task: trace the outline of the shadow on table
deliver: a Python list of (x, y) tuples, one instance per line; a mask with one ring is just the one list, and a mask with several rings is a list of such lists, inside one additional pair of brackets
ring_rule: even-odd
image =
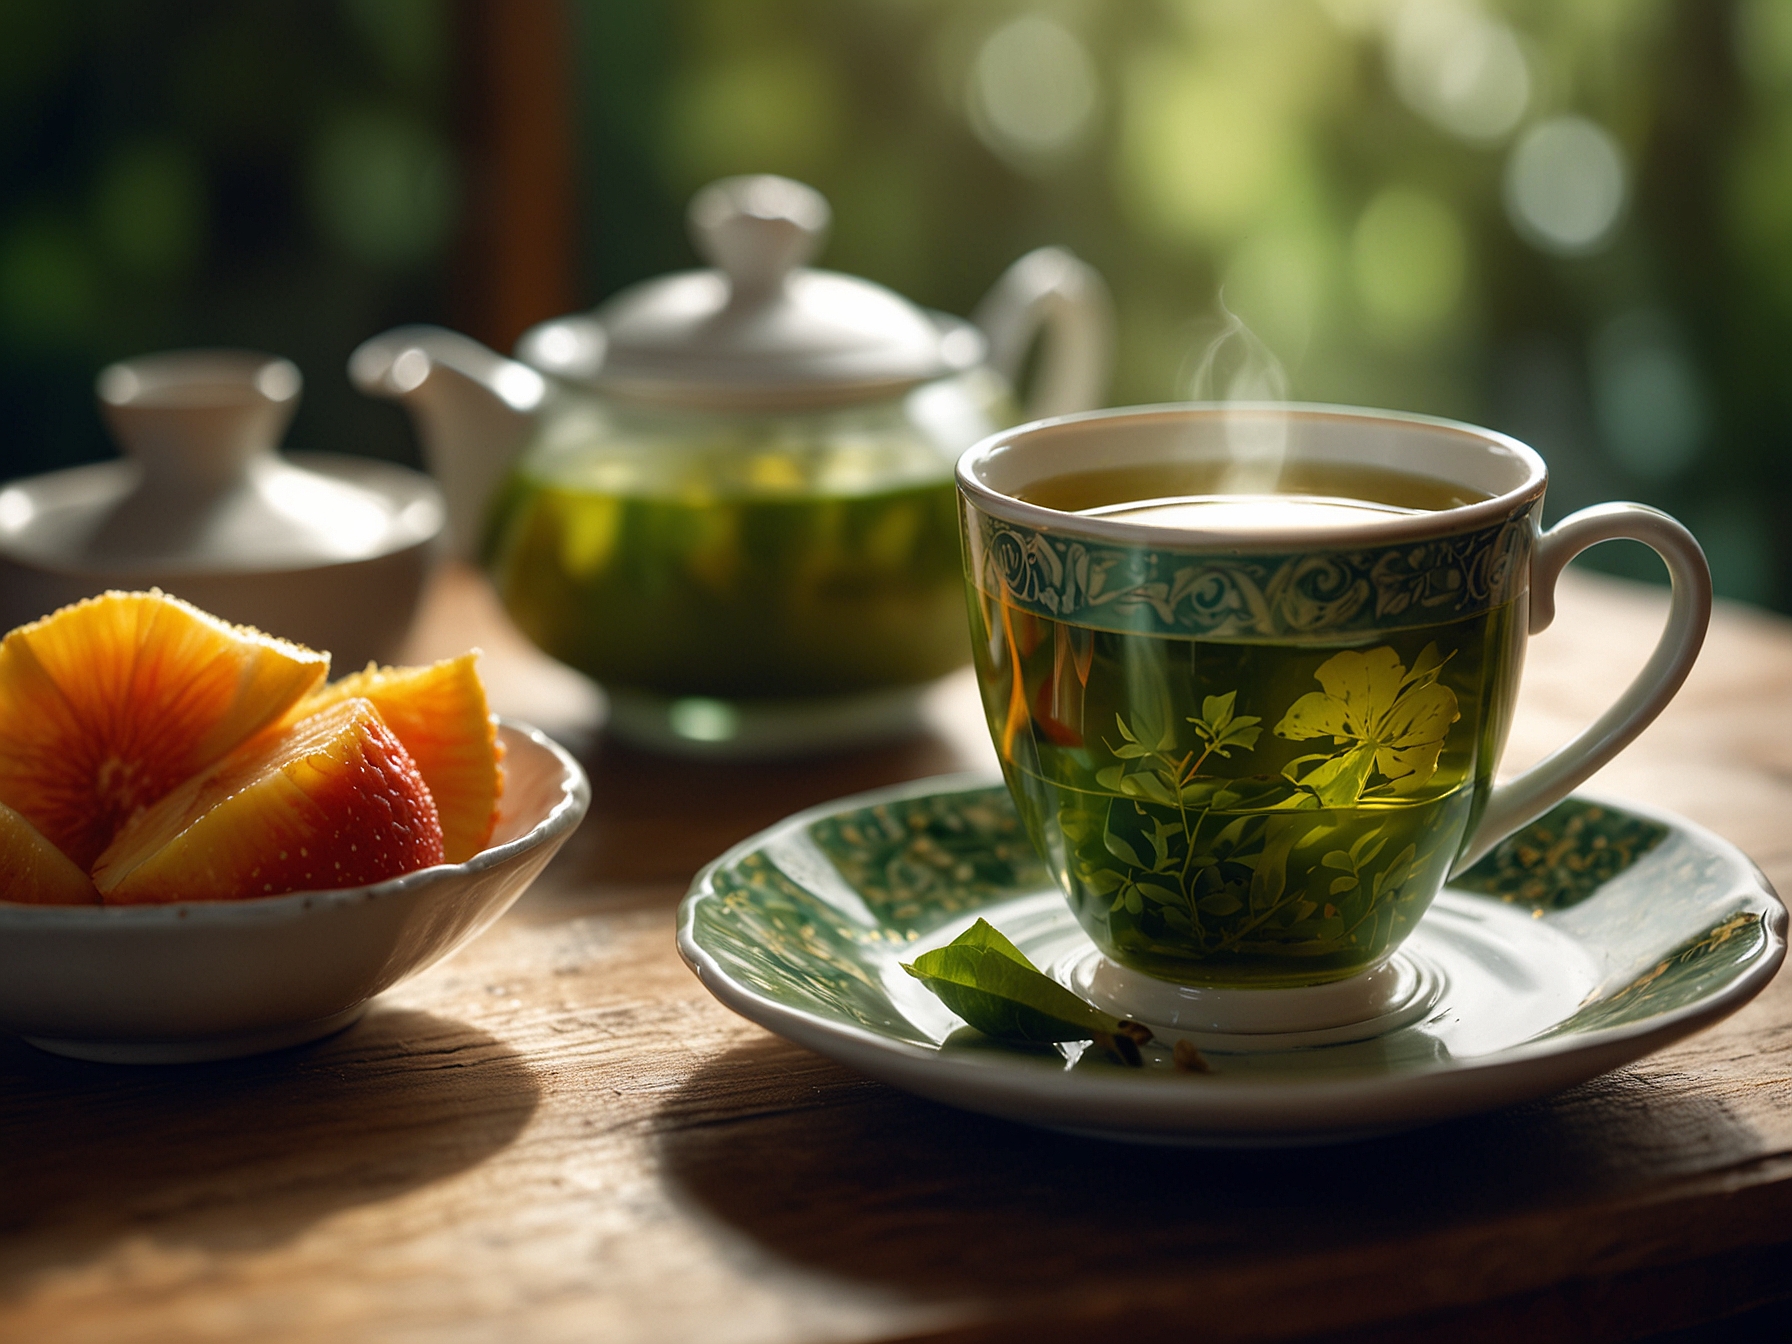
[(0, 1295), (38, 1269), (90, 1260), (128, 1237), (213, 1249), (253, 1249), (280, 1243), (338, 1209), (370, 1202), (462, 1172), (501, 1151), (517, 1137), (538, 1105), (541, 1087), (522, 1058), (487, 1034), (427, 1013), (375, 1008), (355, 1027), (322, 1043), (255, 1059), (207, 1065), (148, 1068), (87, 1064), (46, 1055), (16, 1041), (0, 1042), (0, 1286)]
[[(1124, 1297), (1133, 1287), (1179, 1281), (1185, 1301), (1245, 1262), (1336, 1255), (1349, 1264), (1376, 1241), (1404, 1242), (1448, 1226), (1586, 1201), (1682, 1171), (1708, 1170), (1757, 1155), (1751, 1129), (1711, 1098), (1622, 1071), (1544, 1102), (1380, 1139), (1310, 1149), (1208, 1150), (1139, 1146), (1065, 1136), (965, 1113), (890, 1090), (773, 1039), (724, 1054), (694, 1075), (658, 1116), (660, 1154), (669, 1178), (699, 1204), (782, 1257), (852, 1278), (898, 1285), (923, 1297), (1027, 1298), (1036, 1306), (1075, 1285)], [(1366, 1259), (1394, 1296), (1402, 1286), (1386, 1255)], [(753, 1113), (729, 1116), (718, 1098), (745, 1098)], [(1412, 1268), (1428, 1256), (1415, 1248)]]

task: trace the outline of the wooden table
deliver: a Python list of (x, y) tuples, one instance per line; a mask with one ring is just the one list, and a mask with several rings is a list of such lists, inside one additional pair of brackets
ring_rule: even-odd
[[(387, 1341), (1032, 1339), (1630, 1339), (1742, 1312), (1755, 1326), (1791, 1323), (1792, 1272), (1792, 981), (1784, 977), (1722, 1026), (1625, 1070), (1545, 1102), (1399, 1137), (1337, 1148), (1256, 1153), (1140, 1149), (1037, 1132), (910, 1098), (772, 1037), (714, 1003), (673, 952), (673, 910), (695, 868), (725, 846), (797, 808), (868, 786), (989, 761), (967, 680), (941, 692), (935, 734), (909, 745), (806, 764), (723, 768), (652, 759), (600, 741), (586, 753), (596, 792), (591, 817), (533, 891), (474, 947), (382, 1000), (361, 1024), (324, 1044), (246, 1063), (157, 1070), (84, 1065), (0, 1042), (0, 1339), (8, 1341), (286, 1340)], [(1689, 688), (1599, 784), (1680, 810), (1744, 845), (1783, 890), (1792, 879), (1792, 623), (1736, 608), (1721, 612)], [(1644, 655), (1664, 603), (1657, 592), (1581, 577), (1565, 593), (1556, 629), (1535, 644), (1511, 762), (1535, 757), (1592, 714)], [(576, 726), (589, 694), (528, 654), (470, 574), (446, 574), (417, 635), (419, 656), (484, 642), (499, 707)]]

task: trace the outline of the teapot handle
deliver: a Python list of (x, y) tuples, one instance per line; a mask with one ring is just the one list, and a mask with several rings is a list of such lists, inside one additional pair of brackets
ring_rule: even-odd
[(1114, 342), (1114, 316), (1111, 295), (1100, 273), (1064, 248), (1042, 246), (1014, 262), (980, 303), (972, 319), (988, 338), (990, 364), (1014, 387), (1034, 340), (1043, 328), (1045, 339), (1039, 370), (1025, 404), (1026, 418), (1034, 419), (1093, 409), (1105, 402), (1111, 372)]
[(419, 325), (396, 328), (366, 341), (351, 354), (348, 367), (351, 382), (366, 395), (401, 401), (413, 415), (428, 469), (441, 485), (447, 502), (449, 554), (459, 559), (474, 559), (482, 539), (490, 501), (531, 432), (536, 413), (550, 392), (548, 383), (536, 370), (500, 355), (468, 337), (440, 327)]

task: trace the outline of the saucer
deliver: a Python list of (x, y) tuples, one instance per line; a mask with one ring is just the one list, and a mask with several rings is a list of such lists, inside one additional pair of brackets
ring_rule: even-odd
[[(1220, 1146), (1321, 1143), (1390, 1132), (1531, 1100), (1610, 1071), (1734, 1012), (1769, 981), (1785, 955), (1786, 910), (1753, 863), (1730, 843), (1674, 814), (1579, 794), (1512, 837), (1444, 889), (1395, 960), (1391, 986), (1357, 1022), (1302, 1032), (1272, 1018), (1242, 1023), (1236, 1010), (1205, 1022), (1195, 1010), (1146, 1048), (1143, 1069), (1126, 1069), (1079, 1044), (1026, 1051), (998, 1045), (972, 1030), (900, 966), (985, 918), (1058, 979), (1090, 992), (1097, 954), (1028, 841), (1004, 787), (980, 777), (919, 781), (809, 809), (736, 846), (699, 874), (679, 913), (681, 955), (718, 1000), (770, 1030), (882, 1081), (949, 1104), (1046, 1127), (1130, 1141)], [(1168, 1047), (1181, 1034), (1196, 1042), (1210, 1071), (1179, 1072)]]
[(487, 928), (522, 894), (584, 816), (591, 792), (581, 766), (550, 739), (523, 724), (500, 721), (506, 775), (497, 824), (488, 847), (465, 863), (436, 865), (370, 886), (234, 900), (123, 906), (44, 906), (0, 903), (0, 1029), (49, 1052), (105, 1063), (188, 1063), (238, 1057), (297, 1045), (343, 1029), (360, 1016), (373, 996), (445, 958)]

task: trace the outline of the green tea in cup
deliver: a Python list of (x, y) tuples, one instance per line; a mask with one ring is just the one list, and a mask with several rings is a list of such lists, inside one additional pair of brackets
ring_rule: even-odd
[[(1640, 506), (1606, 506), (1539, 533), (1545, 467), (1530, 449), (1488, 431), (1407, 417), (1311, 408), (1184, 407), (1070, 418), (997, 435), (966, 454), (959, 471), (974, 652), (991, 733), (1019, 811), (1086, 931), (1109, 958), (1155, 978), (1211, 988), (1297, 988), (1343, 979), (1379, 965), (1412, 930), (1451, 871), (1554, 803), (1640, 730), (1678, 686), (1702, 636), (1710, 586), (1695, 542), (1673, 521)], [(1606, 721), (1536, 771), (1502, 787), (1493, 782), (1514, 702), (1534, 602), (1573, 552), (1611, 535), (1633, 535), (1664, 552), (1682, 598), (1660, 656)]]

